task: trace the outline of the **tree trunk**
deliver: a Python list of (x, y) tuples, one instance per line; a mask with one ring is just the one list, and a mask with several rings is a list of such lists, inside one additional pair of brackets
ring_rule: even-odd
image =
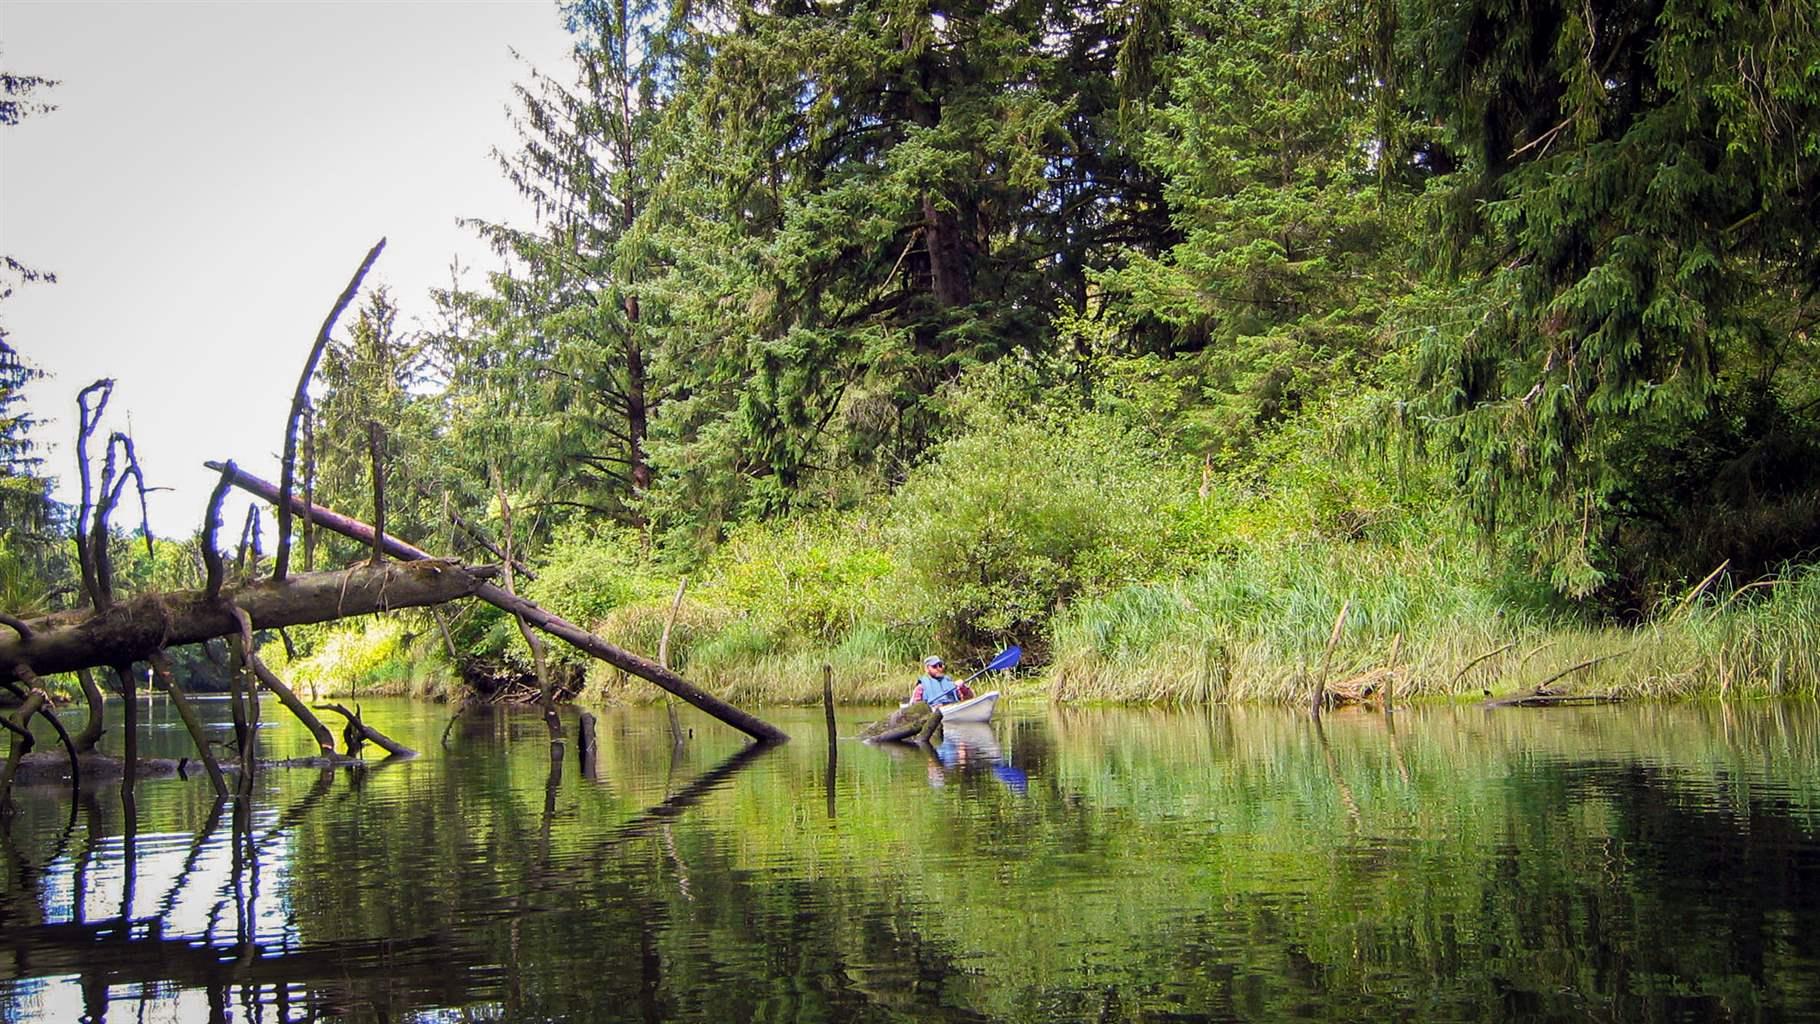
[(104, 732), (105, 693), (102, 688), (95, 680), (91, 669), (85, 668), (78, 671), (78, 678), (86, 700), (88, 716), (82, 731), (74, 737), (75, 747), (78, 753), (92, 752)]
[(347, 570), (294, 575), (282, 583), (262, 581), (223, 591), (223, 600), (210, 601), (202, 591), (144, 594), (98, 613), (83, 609), (32, 620), (33, 638), (26, 642), (0, 633), (0, 675), (18, 665), (25, 665), (43, 675), (88, 667), (121, 665), (141, 661), (166, 648), (239, 633), (230, 604), (245, 609), (258, 629), (328, 621), (391, 609), (438, 604), (474, 595), (494, 570), (445, 560), (428, 560), (406, 565), (358, 566)]

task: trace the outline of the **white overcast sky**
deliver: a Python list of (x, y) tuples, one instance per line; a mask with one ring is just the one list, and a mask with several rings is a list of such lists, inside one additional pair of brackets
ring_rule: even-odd
[[(389, 284), (408, 318), (428, 315), (427, 289), (448, 283), (451, 257), (460, 256), (474, 285), (497, 261), (457, 217), (530, 224), (532, 214), (501, 174), (490, 150), (515, 147), (507, 108), (527, 66), (565, 74), (570, 43), (554, 0), (462, 0), (192, 3), (0, 0), (0, 68), (60, 80), (45, 98), (59, 109), (0, 130), (0, 252), (58, 275), (58, 283), (26, 285), (0, 307), (10, 343), (51, 376), (30, 388), (32, 411), (54, 421), (39, 430), (63, 499), (72, 499), (75, 394), (99, 376), (117, 379), (108, 421), (133, 433), (150, 484), (174, 489), (152, 496), (152, 526), (161, 535), (188, 535), (199, 524), (213, 479), (200, 463), (228, 457), (274, 480), (289, 398), (317, 328), (367, 249), (383, 235), (389, 243), (367, 285)], [(241, 512), (223, 517), (235, 531)]]

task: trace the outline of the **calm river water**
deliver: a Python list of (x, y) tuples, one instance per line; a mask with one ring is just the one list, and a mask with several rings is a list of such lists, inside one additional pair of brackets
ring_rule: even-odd
[[(449, 708), (369, 701), (368, 719), (426, 756), (355, 771), (268, 770), (249, 806), (216, 808), (205, 778), (142, 781), (136, 831), (125, 827), (117, 785), (71, 803), (61, 789), (26, 788), (0, 853), (0, 1021), (1202, 1021), (1251, 1020), (1668, 1021), (1813, 1019), (1820, 1011), (1820, 724), (1813, 706), (1643, 707), (1488, 711), (1453, 707), (1329, 716), (1320, 728), (1293, 711), (1047, 709), (1034, 700), (1000, 705), (1001, 721), (951, 734), (939, 750), (826, 742), (819, 708), (768, 712), (798, 739), (780, 749), (745, 755), (740, 735), (691, 713), (687, 743), (674, 749), (662, 707), (602, 713), (596, 764), (583, 766), (572, 749), (553, 778), (540, 719), (527, 712), (478, 713), (440, 742)], [(307, 734), (271, 706), (262, 742), (268, 756), (308, 754)], [(184, 753), (183, 733), (166, 705), (148, 705), (146, 753)], [(842, 710), (843, 735), (879, 711)]]

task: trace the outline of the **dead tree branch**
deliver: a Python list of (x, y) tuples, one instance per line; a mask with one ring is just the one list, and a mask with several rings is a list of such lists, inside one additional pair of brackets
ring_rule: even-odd
[[(523, 615), (533, 624), (597, 658), (663, 688), (723, 722), (766, 744), (787, 741), (788, 735), (772, 725), (716, 697), (647, 658), (628, 652), (527, 600), (516, 597), (495, 584), (481, 582), (472, 594), (513, 615)], [(312, 518), (319, 525), (361, 543), (371, 543), (374, 534), (370, 526), (320, 506), (304, 506), (292, 496), (293, 512)], [(232, 472), (235, 485), (270, 502), (280, 500), (279, 488), (238, 468)], [(385, 538), (385, 551), (397, 559), (414, 560), (431, 558), (426, 552), (393, 537)], [(4, 664), (6, 645), (0, 641), (0, 664)], [(223, 464), (210, 462), (209, 468), (223, 470)]]
[(0, 769), (0, 817), (9, 815), (13, 812), (12, 793), (12, 783), (22, 759), (35, 743), (29, 729), (29, 723), (32, 715), (40, 712), (48, 702), (48, 696), (41, 690), (32, 690), (6, 726), (14, 733), (10, 752), (3, 769)]
[(287, 577), (289, 563), (291, 520), (290, 502), (293, 492), (298, 424), (308, 397), (309, 385), (337, 320), (357, 294), (363, 279), (384, 249), (387, 240), (381, 238), (370, 250), (332, 307), (320, 328), (295, 389), (284, 440), (279, 491), (281, 498), (278, 502), (278, 543), (273, 580), (280, 583)]
[(257, 655), (253, 648), (251, 618), (244, 609), (232, 606), (231, 611), (239, 625), (243, 644), (247, 651), (248, 662), (260, 684), (275, 694), (279, 700), (312, 734), (325, 758), (333, 759), (337, 756), (331, 731), (310, 709)]
[(177, 685), (168, 655), (160, 650), (147, 658), (153, 670), (153, 686), (167, 695), (183, 723), (203, 763), (218, 798), (225, 798), (229, 793), (224, 775), (210, 748), (209, 742), (199, 718), (190, 702)]
[[(78, 790), (80, 785), (80, 766), (77, 747), (60, 718), (52, 711), (47, 708), (43, 715), (50, 723), (67, 753), (70, 767), (72, 783), (72, 791)], [(15, 666), (14, 671), (15, 676), (28, 687), (34, 690), (43, 690), (43, 683), (28, 666)]]
[(105, 730), (105, 692), (96, 681), (90, 668), (82, 668), (77, 671), (78, 680), (86, 701), (88, 713), (83, 729), (74, 737), (78, 753), (87, 753), (94, 749)]
[(360, 716), (358, 707), (353, 711), (338, 703), (315, 706), (319, 709), (332, 711), (343, 716), (348, 721), (344, 735), (350, 754), (359, 747), (355, 737), (374, 743), (394, 756), (415, 757), (418, 752), (391, 739), (364, 722)]
[(225, 567), (217, 545), (217, 532), (221, 523), (220, 508), (231, 482), (234, 463), (230, 461), (214, 487), (207, 508), (200, 540), (206, 571), (206, 594), (212, 600), (219, 597), (225, 577)]
[[(376, 420), (368, 420), (369, 450), (374, 507), (374, 541), (372, 545), (372, 562), (376, 565), (383, 561), (385, 526), (384, 431)], [(509, 568), (506, 579), (510, 580)]]
[[(112, 379), (100, 379), (85, 388), (78, 394), (79, 426), (76, 448), (81, 492), (76, 531), (76, 542), (79, 567), (85, 594), (94, 603), (97, 586), (89, 539), (89, 527), (93, 509), (92, 471), (87, 446), (100, 421), (114, 385)], [(95, 396), (94, 405), (90, 405), (91, 396)]]

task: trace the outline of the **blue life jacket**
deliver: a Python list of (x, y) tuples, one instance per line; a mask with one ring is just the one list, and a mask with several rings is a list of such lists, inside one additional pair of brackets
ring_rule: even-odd
[(923, 700), (932, 707), (955, 702), (959, 700), (958, 688), (954, 680), (944, 675), (940, 680), (925, 674), (918, 679), (922, 687)]

